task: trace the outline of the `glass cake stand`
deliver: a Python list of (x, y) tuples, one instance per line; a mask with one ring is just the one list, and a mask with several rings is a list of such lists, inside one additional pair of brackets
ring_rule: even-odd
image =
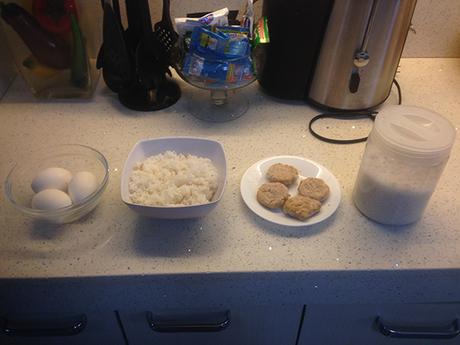
[[(175, 66), (177, 73), (184, 81), (197, 88), (191, 95), (187, 103), (187, 110), (195, 117), (201, 120), (209, 122), (225, 122), (234, 120), (240, 117), (246, 113), (249, 107), (249, 99), (241, 92), (236, 91), (252, 83), (256, 79), (251, 67), (251, 73), (246, 73), (244, 78), (238, 81), (226, 82), (217, 82), (211, 79), (199, 75), (199, 69), (194, 69), (191, 74), (184, 70), (184, 59), (180, 59), (180, 63)], [(228, 64), (228, 66), (239, 66), (244, 59), (251, 58), (247, 56), (239, 58), (222, 61), (223, 60), (213, 60), (212, 62), (217, 63), (222, 62)]]

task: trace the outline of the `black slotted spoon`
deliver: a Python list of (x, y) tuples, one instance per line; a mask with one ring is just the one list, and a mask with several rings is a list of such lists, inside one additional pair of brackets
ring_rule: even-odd
[(174, 54), (172, 54), (175, 46), (178, 39), (178, 35), (175, 31), (172, 22), (170, 14), (170, 0), (163, 0), (162, 7), (162, 18), (160, 22), (157, 22), (154, 26), (156, 39), (160, 45), (164, 53), (169, 65), (173, 66), (175, 62)]

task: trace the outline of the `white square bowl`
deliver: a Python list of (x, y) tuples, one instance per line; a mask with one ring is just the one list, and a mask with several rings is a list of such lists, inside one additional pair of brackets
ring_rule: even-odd
[[(222, 196), (226, 185), (226, 159), (223, 147), (219, 142), (210, 139), (189, 137), (164, 137), (162, 138), (150, 139), (142, 140), (135, 144), (128, 156), (123, 168), (121, 183), (121, 197), (124, 203), (130, 208), (141, 215), (153, 218), (170, 219), (182, 219), (203, 217), (216, 207)], [(129, 194), (128, 184), (133, 168), (137, 162), (142, 161), (151, 156), (166, 152), (167, 151), (175, 151), (176, 153), (189, 154), (210, 159), (218, 171), (218, 188), (210, 203), (187, 206), (152, 206), (136, 204), (131, 201)]]

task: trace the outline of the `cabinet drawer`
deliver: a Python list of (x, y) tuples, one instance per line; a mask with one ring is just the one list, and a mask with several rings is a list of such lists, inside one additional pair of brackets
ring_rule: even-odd
[(318, 344), (339, 345), (407, 345), (460, 344), (459, 326), (458, 321), (460, 317), (460, 304), (396, 304), (374, 305), (307, 305), (298, 345)]
[(165, 345), (180, 345), (184, 344), (211, 345), (249, 344), (254, 345), (295, 345), (297, 333), (301, 317), (302, 305), (286, 307), (257, 307), (208, 309), (171, 310), (157, 310), (153, 309), (133, 312), (126, 311), (120, 313), (123, 325), (130, 345), (152, 344)]
[(124, 345), (124, 339), (115, 314), (111, 312), (106, 313), (70, 314), (60, 313), (7, 314), (0, 317), (1, 332), (0, 335), (0, 344), (9, 345), (60, 345), (64, 344), (69, 345), (78, 345), (82, 344), (89, 345), (105, 344)]

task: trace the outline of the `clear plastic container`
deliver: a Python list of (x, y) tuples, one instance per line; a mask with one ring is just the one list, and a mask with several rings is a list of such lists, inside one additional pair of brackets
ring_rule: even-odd
[(353, 194), (355, 205), (365, 216), (380, 223), (394, 225), (403, 225), (412, 223), (420, 219), (435, 188), (448, 159), (455, 137), (455, 130), (451, 123), (437, 113), (422, 108), (402, 106), (389, 106), (380, 111), (376, 119), (374, 127), (369, 137), (358, 175)]
[(102, 9), (99, 1), (73, 0), (11, 0), (0, 3), (0, 26), (4, 31), (11, 52), (20, 73), (27, 83), (33, 94), (40, 98), (88, 98), (92, 96), (100, 74), (96, 68), (96, 58), (101, 42)]

